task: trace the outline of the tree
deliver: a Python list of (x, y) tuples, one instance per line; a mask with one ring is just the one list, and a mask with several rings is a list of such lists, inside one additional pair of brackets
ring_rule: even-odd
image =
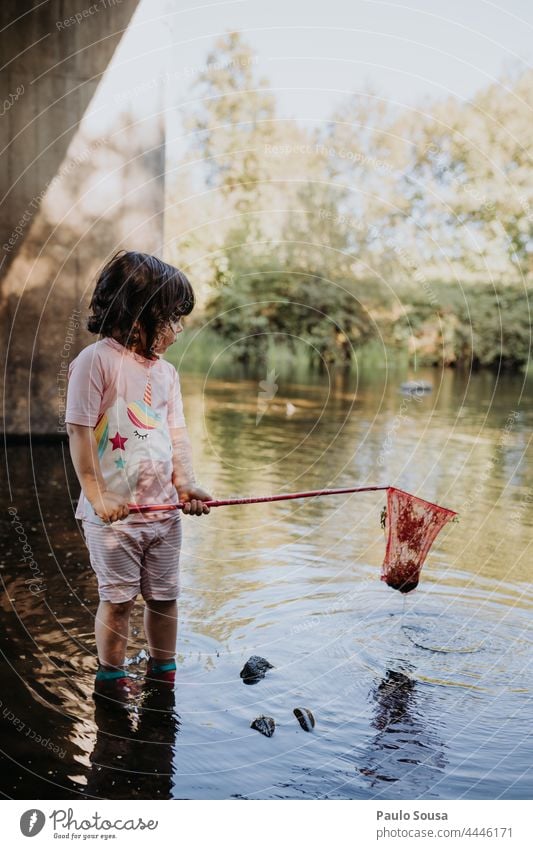
[[(424, 352), (430, 362), (458, 363), (472, 357), (481, 364), (496, 364), (499, 357), (509, 366), (527, 361), (528, 325), (519, 319), (528, 294), (513, 299), (510, 288), (521, 277), (530, 282), (533, 269), (533, 193), (528, 118), (533, 104), (533, 71), (522, 71), (478, 92), (468, 103), (451, 97), (400, 111), (370, 88), (349, 96), (332, 115), (325, 129), (315, 129), (279, 115), (267, 80), (257, 75), (255, 54), (239, 33), (229, 32), (218, 39), (193, 87), (198, 98), (183, 117), (189, 136), (189, 152), (176, 169), (167, 224), (170, 260), (190, 271), (206, 314), (219, 334), (231, 340), (239, 358), (249, 361), (263, 352), (269, 338), (303, 339), (318, 361), (345, 361), (357, 347), (372, 337), (377, 322), (385, 339)], [(499, 296), (508, 287), (508, 316), (515, 329), (486, 346), (464, 307), (463, 284), (479, 292), (479, 326), (493, 335)]]

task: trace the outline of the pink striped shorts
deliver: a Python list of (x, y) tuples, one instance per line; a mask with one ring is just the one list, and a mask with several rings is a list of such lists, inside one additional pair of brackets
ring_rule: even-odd
[(118, 526), (114, 523), (102, 526), (83, 520), (82, 525), (92, 567), (97, 577), (100, 600), (118, 603), (135, 599), (139, 591), (145, 600), (169, 601), (178, 598), (180, 593), (179, 572), (179, 562), (182, 534), (181, 516), (172, 516), (164, 519), (142, 523), (131, 523)]

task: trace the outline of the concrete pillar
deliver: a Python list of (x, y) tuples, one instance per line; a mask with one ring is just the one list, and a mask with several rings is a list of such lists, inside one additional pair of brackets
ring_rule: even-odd
[(0, 313), (4, 423), (6, 433), (52, 434), (64, 432), (64, 397), (68, 364), (80, 349), (96, 339), (83, 326), (96, 271), (117, 250), (126, 247), (161, 255), (163, 244), (164, 172), (164, 87), (160, 83), (168, 39), (159, 4), (132, 0), (101, 0), (89, 6), (52, 0), (33, 9), (34, 3), (18, 0), (5, 0), (1, 7), (3, 57), (8, 59), (2, 119), (2, 212), (0, 216)]

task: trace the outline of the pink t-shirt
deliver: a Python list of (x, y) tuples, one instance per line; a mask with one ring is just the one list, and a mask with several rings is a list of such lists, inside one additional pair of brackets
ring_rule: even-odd
[[(172, 446), (169, 427), (186, 427), (178, 374), (172, 365), (160, 357), (150, 360), (132, 351), (110, 337), (106, 337), (84, 348), (70, 364), (65, 417), (65, 422), (93, 427), (103, 477), (109, 490), (125, 497), (129, 503), (146, 504), (174, 504), (179, 500), (172, 482)], [(176, 514), (176, 510), (147, 513), (133, 513), (113, 524), (133, 523), (158, 520)], [(81, 491), (75, 517), (99, 524), (104, 524)]]

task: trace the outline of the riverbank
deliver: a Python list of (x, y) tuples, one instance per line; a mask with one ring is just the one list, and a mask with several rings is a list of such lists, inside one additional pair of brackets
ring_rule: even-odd
[(451, 367), (468, 371), (483, 368), (521, 373), (533, 372), (531, 365), (531, 289), (518, 284), (473, 286), (435, 281), (424, 286), (411, 286), (396, 290), (372, 282), (350, 283), (353, 294), (366, 311), (374, 333), (362, 343), (343, 332), (342, 317), (330, 315), (332, 333), (318, 344), (314, 344), (308, 330), (295, 326), (290, 333), (271, 322), (260, 333), (256, 328), (255, 305), (242, 307), (242, 327), (219, 320), (209, 306), (204, 315), (192, 318), (169, 357), (180, 370), (218, 374), (237, 367), (247, 374), (261, 373), (272, 368), (281, 376), (300, 375), (341, 365), (353, 371), (381, 368), (404, 370), (409, 367)]

